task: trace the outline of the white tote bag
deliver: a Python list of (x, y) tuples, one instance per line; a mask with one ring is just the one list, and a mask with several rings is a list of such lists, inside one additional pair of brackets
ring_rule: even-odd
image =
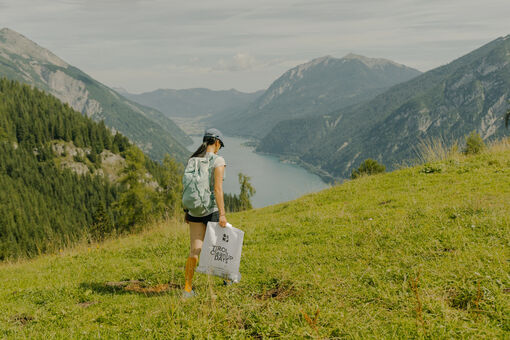
[(218, 276), (235, 282), (239, 282), (241, 278), (239, 271), (240, 262), (244, 233), (242, 230), (233, 227), (229, 224), (224, 228), (220, 226), (218, 222), (208, 222), (200, 257), (199, 265), (196, 269), (197, 272)]

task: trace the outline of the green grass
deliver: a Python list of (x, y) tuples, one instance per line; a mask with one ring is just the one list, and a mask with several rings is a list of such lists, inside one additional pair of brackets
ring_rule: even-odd
[[(447, 159), (386, 174), (364, 177), (294, 201), (228, 216), (230, 223), (246, 231), (241, 266), (242, 282), (225, 288), (219, 279), (196, 273), (194, 284), (198, 297), (185, 301), (180, 298), (184, 265), (188, 250), (188, 233), (185, 225), (177, 221), (157, 224), (145, 232), (91, 246), (85, 245), (28, 261), (0, 264), (0, 338), (26, 339), (109, 338), (117, 339), (168, 338), (378, 338), (509, 338), (510, 331), (510, 146), (502, 143), (476, 156), (449, 155)], [(144, 280), (143, 285), (150, 287), (170, 283), (175, 287), (166, 292), (152, 294), (135, 292), (109, 286), (107, 281)]]

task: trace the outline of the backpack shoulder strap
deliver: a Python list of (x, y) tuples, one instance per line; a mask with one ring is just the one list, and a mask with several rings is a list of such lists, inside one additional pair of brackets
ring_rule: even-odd
[(214, 164), (215, 160), (219, 157), (217, 155), (213, 153), (214, 154), (209, 155), (208, 162), (209, 160), (209, 167), (210, 169), (214, 168)]
[(216, 154), (212, 153), (209, 157), (208, 159), (209, 161), (210, 182), (211, 193), (214, 189), (214, 163), (218, 156)]

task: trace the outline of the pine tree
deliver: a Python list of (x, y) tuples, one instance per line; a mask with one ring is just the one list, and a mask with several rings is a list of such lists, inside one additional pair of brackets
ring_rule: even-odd
[(95, 240), (100, 241), (104, 240), (105, 237), (113, 231), (113, 223), (110, 216), (107, 211), (103, 202), (99, 202), (93, 216), (93, 222), (90, 228), (91, 235)]
[(127, 165), (123, 172), (123, 176), (119, 182), (125, 185), (128, 189), (120, 195), (120, 199), (116, 209), (119, 216), (119, 222), (123, 230), (130, 231), (136, 224), (141, 225), (147, 223), (152, 212), (155, 210), (153, 205), (155, 192), (144, 184), (146, 171), (143, 165), (145, 159), (141, 150), (136, 147), (130, 147), (126, 152), (126, 161)]
[(164, 203), (167, 215), (170, 215), (177, 211), (181, 209), (182, 183), (182, 176), (183, 168), (181, 164), (176, 161), (167, 154), (163, 161), (163, 172), (160, 180), (162, 199)]
[(247, 210), (252, 209), (252, 206), (250, 198), (256, 193), (256, 191), (249, 181), (251, 180), (251, 178), (239, 172), (238, 176), (240, 187), (240, 193), (239, 197), (240, 201), (240, 206), (241, 210)]

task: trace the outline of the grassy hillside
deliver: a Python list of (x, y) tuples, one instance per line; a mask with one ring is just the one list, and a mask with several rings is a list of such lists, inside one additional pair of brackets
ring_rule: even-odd
[(266, 338), (270, 337), (303, 338), (506, 338), (510, 331), (510, 251), (510, 145), (508, 140), (477, 156), (454, 155), (445, 160), (351, 181), (322, 192), (305, 196), (295, 201), (228, 216), (230, 222), (246, 231), (241, 268), (243, 279), (239, 284), (228, 287), (221, 286), (221, 280), (197, 274), (194, 284), (199, 297), (185, 301), (180, 299), (184, 263), (188, 250), (188, 233), (185, 225), (178, 221), (170, 221), (142, 234), (110, 241), (97, 246), (83, 246), (30, 261), (0, 264), (0, 337), (11, 338)]

